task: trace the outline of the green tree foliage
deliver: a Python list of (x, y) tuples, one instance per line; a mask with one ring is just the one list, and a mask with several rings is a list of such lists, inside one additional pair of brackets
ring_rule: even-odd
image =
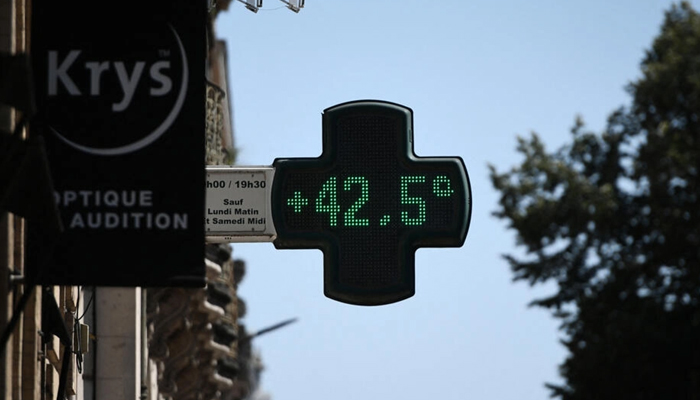
[(500, 203), (494, 215), (507, 221), (527, 255), (520, 257), (506, 255), (516, 281), (523, 280), (533, 285), (550, 281), (558, 283), (558, 291), (551, 296), (535, 300), (532, 304), (551, 310), (562, 322), (568, 356), (559, 370), (566, 383), (560, 386), (548, 384), (553, 396), (567, 400), (636, 399), (700, 399), (700, 176), (700, 15), (685, 1), (668, 9), (660, 32), (641, 62), (642, 77), (627, 86), (633, 103), (610, 114), (604, 133), (588, 132), (580, 118), (575, 121), (570, 144), (550, 153), (536, 134), (518, 140), (517, 150), (525, 160), (518, 166), (501, 174), (491, 165), (491, 182), (500, 193)]

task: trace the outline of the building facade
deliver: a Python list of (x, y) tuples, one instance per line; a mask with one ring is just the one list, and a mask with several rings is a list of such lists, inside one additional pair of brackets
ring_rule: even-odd
[[(83, 400), (245, 399), (254, 391), (260, 367), (252, 353), (245, 331), (237, 322), (246, 310), (236, 291), (245, 270), (244, 262), (232, 258), (232, 247), (226, 244), (205, 244), (206, 286), (202, 288), (139, 288), (68, 286), (29, 287), (26, 281), (26, 220), (3, 207), (0, 216), (0, 306), (0, 328), (3, 332), (3, 346), (0, 358), (0, 396), (6, 399), (37, 400), (60, 398)], [(206, 164), (211, 165), (231, 165), (236, 157), (227, 71), (227, 44), (218, 38), (214, 28), (217, 14), (229, 8), (229, 1), (207, 2), (209, 10), (207, 21), (208, 45), (206, 64), (206, 128)], [(0, 4), (0, 52), (3, 56), (0, 85), (0, 133), (6, 140), (22, 118), (23, 110), (7, 99), (17, 93), (16, 87), (22, 78), (8, 66), (23, 54), (31, 56), (31, 2), (27, 0), (3, 0)], [(5, 186), (0, 193), (0, 200), (7, 194)], [(0, 166), (4, 154), (0, 148)], [(26, 129), (19, 132), (26, 139)]]

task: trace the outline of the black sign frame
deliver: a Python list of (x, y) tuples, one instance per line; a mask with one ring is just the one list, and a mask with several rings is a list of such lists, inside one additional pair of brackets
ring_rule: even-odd
[[(324, 294), (331, 299), (355, 305), (383, 305), (403, 300), (415, 294), (414, 252), (421, 247), (461, 247), (465, 241), (471, 216), (471, 189), (466, 168), (461, 157), (417, 157), (413, 150), (413, 111), (400, 104), (377, 100), (360, 100), (339, 104), (323, 111), (323, 154), (316, 158), (279, 158), (274, 160), (275, 173), (271, 197), (272, 215), (277, 233), (274, 244), (277, 249), (321, 249), (324, 254)], [(448, 183), (452, 198), (410, 203), (414, 195), (409, 192), (420, 186), (429, 188), (421, 193), (430, 192), (433, 184), (439, 196), (448, 190)], [(426, 210), (433, 203), (440, 206), (441, 212), (432, 223)], [(403, 179), (401, 195), (386, 193), (397, 190), (398, 184), (387, 180)], [(372, 209), (373, 202), (381, 196), (389, 198), (382, 201)], [(348, 252), (367, 253), (357, 257), (347, 257)], [(367, 196), (359, 198), (358, 185)], [(341, 135), (350, 136), (350, 140), (340, 140)], [(413, 223), (420, 226), (404, 226)]]
[(26, 257), (29, 283), (48, 285), (80, 285), (142, 287), (203, 287), (205, 283), (204, 245), (205, 161), (205, 76), (207, 11), (205, 1), (128, 1), (113, 3), (36, 0), (32, 2), (31, 52), (38, 112), (29, 134), (44, 136), (56, 199), (64, 228), (47, 260), (41, 257), (45, 241), (40, 224), (28, 224)]

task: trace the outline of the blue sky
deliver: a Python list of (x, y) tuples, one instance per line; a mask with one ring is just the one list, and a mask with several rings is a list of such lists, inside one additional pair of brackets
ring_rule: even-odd
[(413, 109), (415, 151), (418, 156), (461, 156), (464, 160), (472, 183), (473, 215), (466, 242), (462, 248), (422, 249), (416, 253), (416, 295), (406, 301), (379, 307), (352, 306), (327, 299), (323, 294), (322, 252), (315, 250), (276, 250), (271, 243), (234, 244), (234, 258), (245, 260), (248, 269), (238, 292), (249, 308), (243, 321), (251, 332), (294, 316), (299, 322), (254, 340), (265, 365), (261, 387), (276, 400), (472, 399), (529, 400), (549, 398), (544, 382), (560, 383), (557, 367), (566, 357), (557, 323), (546, 311), (526, 307), (532, 299), (554, 291), (554, 286), (529, 287), (526, 283), (515, 283), (501, 253), (521, 254), (512, 231), (492, 216), (498, 198), (488, 179), (488, 162), (502, 171), (521, 161), (515, 150), (516, 137), (537, 132), (551, 151), (569, 140), (575, 116), (580, 113), (591, 130), (601, 131), (610, 112), (630, 101), (623, 87), (639, 75), (639, 62), (655, 37), (671, 0), (517, 1), (513, 0), (371, 1), (308, 0), (298, 15), (284, 8), (282, 3), (265, 0), (262, 10), (253, 14), (237, 1), (218, 17), (216, 35), (227, 42), (230, 86), (239, 166), (271, 165), (276, 157), (317, 157), (321, 151), (321, 113), (327, 107), (350, 100), (377, 99), (400, 103)]

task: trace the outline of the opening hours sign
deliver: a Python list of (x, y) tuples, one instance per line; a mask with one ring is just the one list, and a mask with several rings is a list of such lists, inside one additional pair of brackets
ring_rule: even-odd
[(471, 216), (471, 198), (469, 178), (461, 157), (419, 157), (414, 154), (412, 110), (402, 105), (381, 101), (354, 101), (330, 107), (323, 112), (323, 154), (316, 158), (277, 158), (273, 164), (275, 172), (271, 193), (271, 206), (276, 235), (273, 243), (277, 249), (321, 249), (324, 254), (324, 292), (327, 297), (346, 303), (362, 305), (378, 305), (396, 302), (412, 296), (415, 291), (414, 255), (419, 247), (461, 247), (465, 240)]

